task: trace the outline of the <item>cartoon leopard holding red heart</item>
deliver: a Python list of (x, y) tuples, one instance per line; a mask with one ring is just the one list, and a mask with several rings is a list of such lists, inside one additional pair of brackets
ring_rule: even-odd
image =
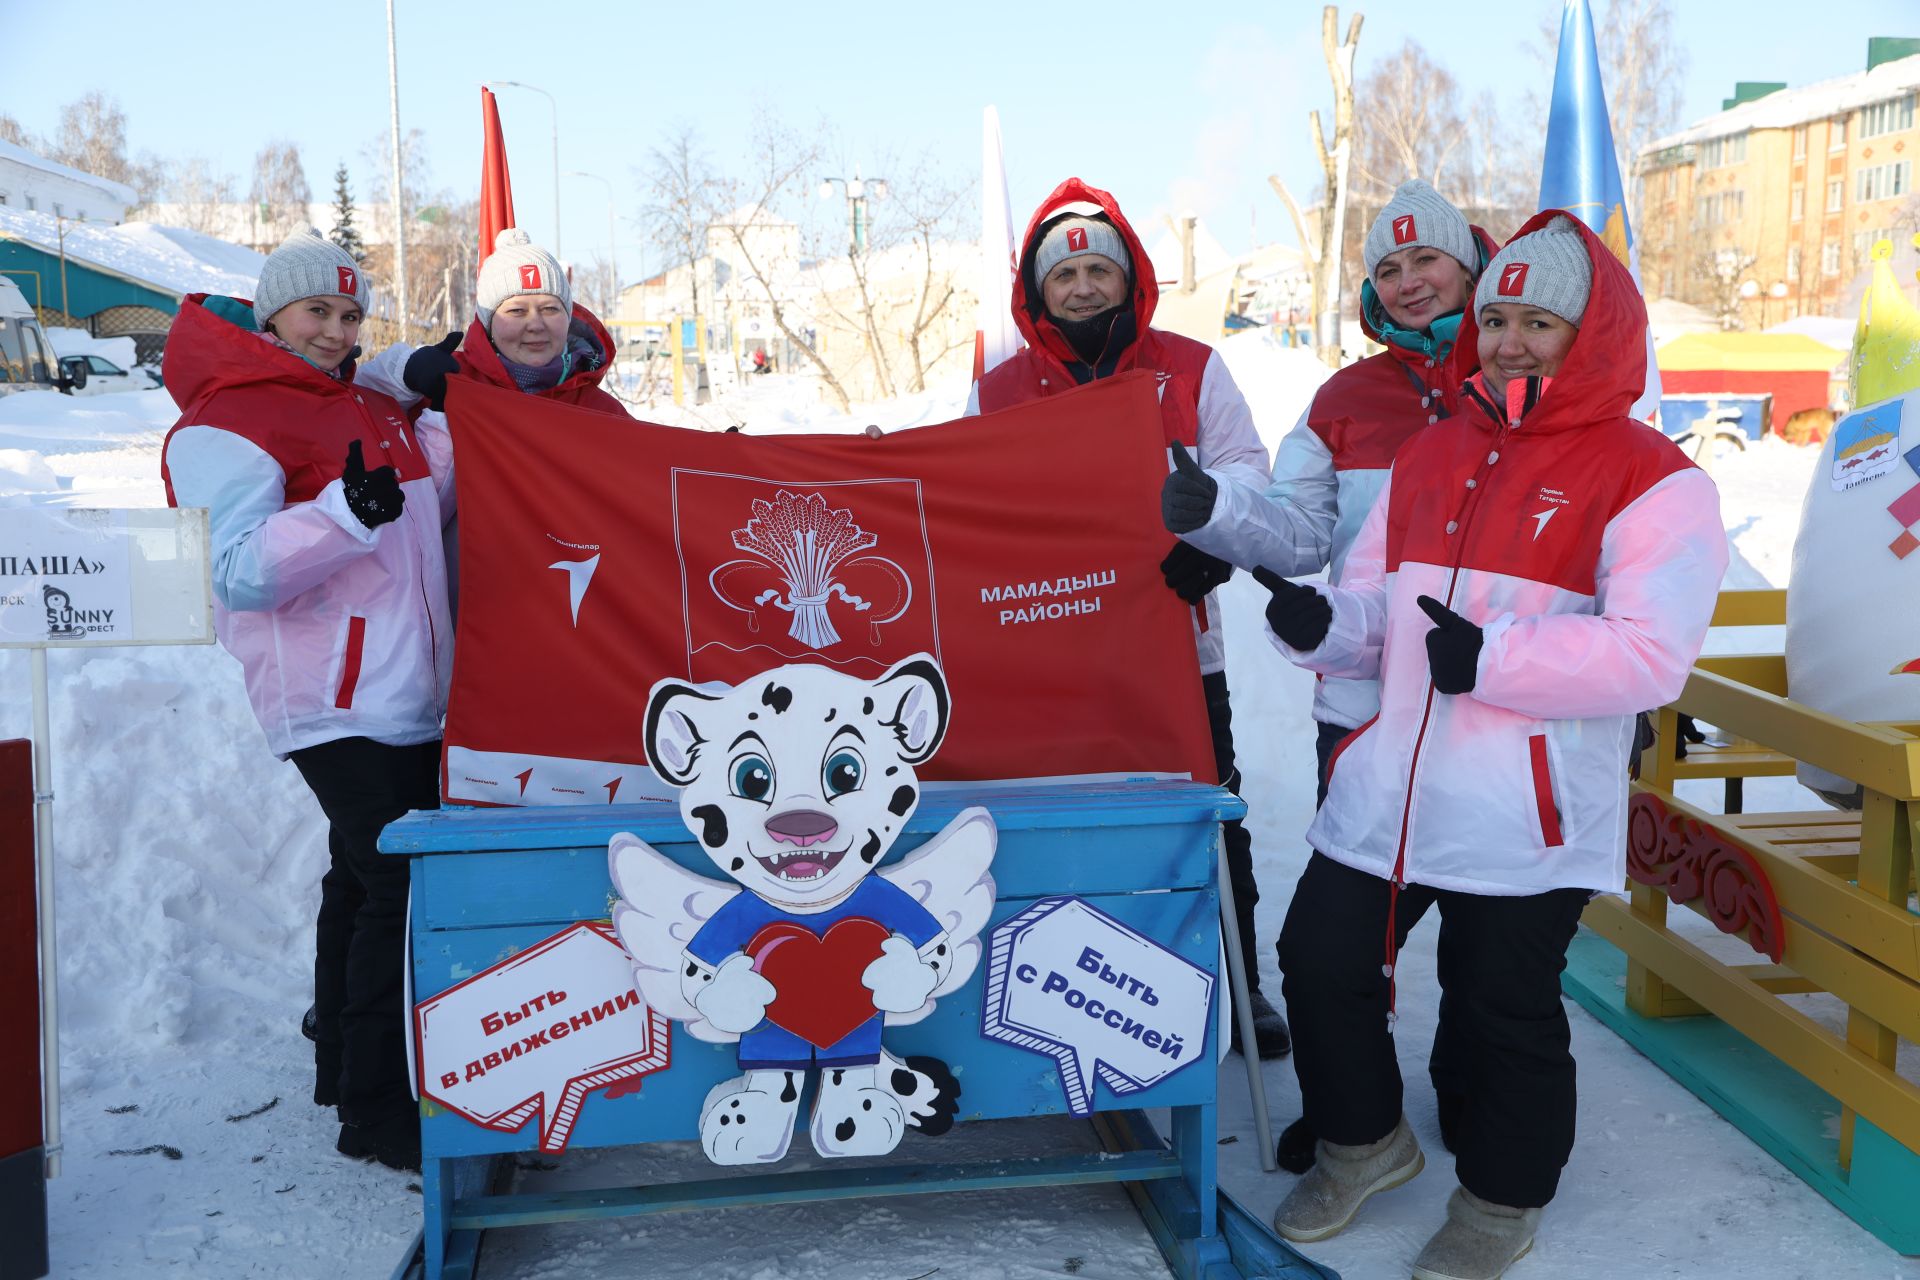
[(809, 1128), (813, 1146), (824, 1157), (892, 1152), (907, 1128), (944, 1133), (957, 1109), (958, 1083), (937, 1058), (894, 1058), (881, 1044), (885, 1026), (917, 1021), (970, 976), (979, 956), (978, 936), (995, 898), (989, 869), (998, 836), (988, 811), (970, 807), (898, 864), (878, 867), (919, 804), (918, 767), (937, 751), (950, 719), (946, 680), (931, 657), (915, 654), (868, 681), (812, 663), (778, 667), (730, 688), (663, 679), (651, 691), (646, 726), (646, 754), (657, 775), (680, 790), (681, 815), (729, 883), (698, 877), (625, 832), (610, 841), (609, 867), (619, 895), (613, 925), (634, 963), (636, 988), (649, 1005), (708, 1041), (737, 1041), (740, 1075), (713, 1088), (699, 1121), (703, 1148), (717, 1164), (779, 1161), (790, 1145), (806, 1071), (822, 1073)]

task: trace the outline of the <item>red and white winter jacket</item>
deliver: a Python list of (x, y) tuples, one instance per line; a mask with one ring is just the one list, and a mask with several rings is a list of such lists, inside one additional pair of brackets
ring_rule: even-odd
[[(1629, 273), (1595, 237), (1582, 228), (1595, 273), (1578, 338), (1537, 402), (1522, 415), (1490, 401), (1483, 380), (1464, 381), (1459, 415), (1416, 433), (1395, 458), (1391, 477), (1349, 552), (1340, 586), (1321, 588), (1333, 603), (1327, 639), (1309, 654), (1273, 642), (1299, 664), (1328, 676), (1381, 680), (1381, 711), (1336, 751), (1328, 796), (1308, 834), (1309, 844), (1337, 862), (1405, 883), (1494, 895), (1527, 895), (1564, 887), (1617, 891), (1624, 883), (1626, 773), (1636, 714), (1677, 697), (1704, 639), (1728, 557), (1714, 484), (1663, 436), (1626, 416), (1644, 383), (1646, 309)], [(1432, 625), (1414, 601), (1428, 594), (1485, 630), (1474, 690), (1464, 695), (1439, 695), (1431, 683), (1425, 638)], [(1454, 357), (1472, 368), (1478, 326), (1464, 322)], [(1529, 221), (1519, 235), (1544, 225), (1550, 210)]]
[[(1328, 580), (1338, 585), (1350, 547), (1387, 479), (1396, 451), (1416, 432), (1454, 413), (1459, 365), (1387, 342), (1386, 350), (1342, 368), (1329, 377), (1275, 453), (1271, 483), (1262, 495), (1238, 486), (1221, 486), (1208, 524), (1184, 536), (1196, 546), (1246, 569), (1263, 566), (1290, 578), (1328, 570)], [(1371, 719), (1379, 709), (1378, 681), (1324, 678), (1316, 682), (1313, 712), (1315, 721), (1351, 729)], [(1498, 247), (1484, 230), (1474, 227), (1474, 236), (1488, 261)], [(1364, 307), (1360, 325), (1370, 340), (1384, 341)]]
[[(351, 735), (402, 746), (439, 738), (453, 658), (438, 491), (422, 442), (399, 405), (375, 391), (332, 377), (238, 322), (252, 315), (247, 302), (195, 294), (185, 298), (168, 339), (163, 380), (183, 413), (163, 445), (162, 474), (171, 506), (209, 509), (216, 632), (223, 646), (241, 662), (252, 707), (276, 756)], [(358, 439), (368, 468), (394, 465), (406, 500), (399, 519), (370, 530), (347, 507), (341, 479), (349, 444)]]
[[(1012, 297), (1012, 315), (1027, 345), (983, 376), (973, 387), (965, 413), (990, 412), (1050, 395), (1063, 394), (1078, 386), (1067, 364), (1080, 361), (1059, 330), (1047, 321), (1031, 278), (1039, 228), (1061, 212), (1104, 213), (1118, 230), (1133, 261), (1135, 338), (1121, 354), (1111, 373), (1140, 369), (1157, 370), (1165, 440), (1182, 442), (1225, 491), (1242, 490), (1249, 501), (1264, 491), (1270, 476), (1270, 461), (1247, 404), (1217, 352), (1205, 343), (1149, 327), (1159, 298), (1154, 269), (1141, 242), (1110, 194), (1073, 177), (1061, 183), (1037, 209), (1027, 228)], [(1224, 670), (1225, 656), (1217, 605), (1211, 593), (1205, 603), (1205, 625), (1196, 620), (1196, 644), (1202, 673)]]

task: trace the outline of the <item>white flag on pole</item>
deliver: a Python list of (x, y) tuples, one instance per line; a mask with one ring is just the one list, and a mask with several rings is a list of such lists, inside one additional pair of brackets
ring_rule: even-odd
[(974, 367), (975, 382), (988, 371), (1011, 356), (1022, 344), (1011, 314), (1013, 281), (1018, 268), (1000, 125), (996, 107), (986, 106), (983, 117), (981, 270)]

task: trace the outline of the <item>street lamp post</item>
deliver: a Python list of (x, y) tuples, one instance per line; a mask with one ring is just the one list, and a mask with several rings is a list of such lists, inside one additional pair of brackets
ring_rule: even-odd
[(570, 176), (582, 177), (601, 183), (607, 190), (609, 241), (608, 278), (605, 303), (610, 315), (601, 318), (610, 322), (612, 312), (617, 305), (618, 280), (617, 263), (617, 251), (615, 241), (615, 207), (613, 187), (610, 181), (599, 175), (582, 171), (568, 171)]
[[(548, 98), (552, 115), (553, 186), (554, 190), (555, 220), (554, 252), (556, 257), (564, 257), (562, 249), (559, 154), (558, 150), (557, 103), (551, 93), (536, 86), (510, 80), (499, 80), (491, 83), (499, 86), (520, 88), (539, 93)], [(489, 246), (483, 246), (483, 255), (491, 251)]]
[(839, 183), (844, 190), (848, 204), (849, 232), (849, 257), (866, 253), (868, 234), (868, 220), (867, 205), (869, 200), (882, 201), (888, 197), (888, 185), (885, 179), (862, 179), (856, 169), (853, 178), (827, 177), (822, 179), (818, 189), (819, 199), (829, 199), (833, 193), (833, 184)]

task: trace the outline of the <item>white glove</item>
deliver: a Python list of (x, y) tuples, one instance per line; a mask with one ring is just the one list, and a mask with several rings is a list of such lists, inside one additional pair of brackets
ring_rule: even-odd
[(753, 958), (740, 952), (730, 957), (708, 975), (703, 971), (692, 980), (701, 986), (689, 996), (692, 1004), (718, 1030), (733, 1034), (743, 1034), (751, 1030), (763, 1020), (767, 1006), (777, 997), (776, 987), (753, 969)]
[(884, 1012), (905, 1013), (920, 1009), (937, 984), (939, 975), (934, 967), (921, 960), (911, 942), (896, 932), (882, 943), (882, 954), (863, 971), (862, 982), (873, 994), (874, 1007)]

